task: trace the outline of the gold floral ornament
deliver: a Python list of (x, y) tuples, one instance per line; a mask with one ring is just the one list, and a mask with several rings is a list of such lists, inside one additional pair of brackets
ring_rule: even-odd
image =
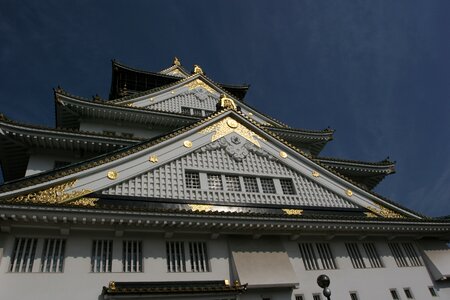
[(316, 177), (320, 177), (320, 175), (317, 171), (313, 171), (312, 174), (312, 176), (318, 178)]
[(183, 146), (187, 148), (191, 148), (193, 145), (193, 144), (190, 140), (186, 140), (183, 142)]
[(229, 98), (224, 94), (222, 94), (220, 98), (220, 106), (223, 108), (229, 108), (235, 110), (237, 110), (237, 107), (233, 99)]
[(280, 151), (279, 154), (280, 157), (285, 159), (286, 157), (287, 159), (287, 155), (288, 156), (286, 152), (282, 151)]
[(282, 209), (285, 214), (290, 215), (302, 215), (303, 211), (304, 210), (298, 209)]
[(350, 197), (353, 195), (353, 191), (349, 189), (346, 190), (346, 195)]
[(212, 209), (212, 205), (193, 204), (189, 204), (189, 208), (190, 207), (192, 211), (199, 211), (204, 212), (211, 211)]
[(152, 163), (156, 163), (158, 162), (158, 158), (157, 155), (152, 155), (149, 157), (149, 161)]
[(96, 202), (100, 199), (96, 198), (85, 197), (78, 199), (72, 202), (70, 202), (70, 205), (82, 206), (89, 207), (94, 207), (96, 206)]
[(111, 170), (107, 172), (107, 178), (111, 180), (114, 180), (118, 178), (118, 172), (114, 170)]
[(174, 57), (173, 64), (175, 66), (181, 66), (181, 64), (180, 60), (176, 57)]
[(200, 66), (195, 64), (194, 67), (194, 74), (199, 74), (203, 75), (204, 73), (201, 67)]
[(377, 204), (373, 204), (373, 206), (367, 206), (366, 208), (375, 214), (382, 217), (387, 218), (403, 218), (405, 217), (389, 209)]
[(114, 291), (116, 290), (116, 286), (114, 281), (110, 281), (109, 284), (108, 288), (110, 291)]
[(258, 147), (261, 147), (258, 140), (264, 140), (264, 139), (235, 120), (230, 117), (227, 117), (201, 130), (200, 133), (205, 134), (213, 132), (215, 133), (212, 136), (211, 141), (213, 142), (231, 133), (236, 133), (252, 143)]
[(185, 85), (185, 87), (186, 87), (190, 90), (196, 89), (196, 88), (200, 87), (211, 93), (214, 93), (214, 89), (201, 80), (199, 79), (195, 79), (197, 80), (194, 80), (188, 84)]
[[(92, 190), (83, 189), (79, 191), (74, 191), (67, 193), (66, 190), (70, 188), (75, 184), (76, 180), (74, 180), (59, 185), (53, 186), (44, 190), (37, 191), (23, 195), (20, 195), (6, 200), (6, 202), (15, 203), (51, 204), (59, 204), (68, 202), (76, 199), (93, 192)], [(76, 205), (78, 203), (74, 202)]]

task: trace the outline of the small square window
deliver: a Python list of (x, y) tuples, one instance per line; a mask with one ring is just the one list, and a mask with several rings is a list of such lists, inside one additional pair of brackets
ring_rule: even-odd
[(397, 300), (401, 299), (399, 297), (396, 289), (391, 289), (390, 292), (393, 300)]
[(294, 195), (296, 194), (295, 189), (293, 183), (291, 179), (280, 179), (280, 183), (282, 188), (283, 194), (288, 195)]
[(259, 191), (258, 185), (257, 183), (257, 179), (254, 177), (243, 177), (244, 184), (246, 192), (258, 193)]
[(404, 288), (404, 292), (406, 296), (407, 299), (414, 299), (413, 295), (412, 294), (410, 289), (408, 288)]
[(321, 300), (322, 299), (321, 294), (313, 294), (313, 300)]
[(199, 173), (197, 172), (186, 172), (185, 175), (185, 180), (186, 188), (196, 189), (200, 189), (200, 182)]
[(241, 187), (239, 179), (239, 177), (237, 176), (226, 175), (225, 178), (228, 192), (229, 191), (241, 191)]
[(431, 295), (434, 297), (438, 297), (436, 290), (435, 291), (434, 287), (431, 286), (427, 288), (429, 289)]
[(260, 178), (262, 190), (263, 190), (263, 193), (276, 193), (275, 185), (274, 184), (273, 179), (269, 178)]
[(208, 188), (212, 190), (223, 190), (222, 180), (221, 175), (215, 174), (209, 174), (207, 175), (208, 181)]
[(304, 300), (304, 296), (302, 295), (295, 295), (295, 300)]
[(357, 293), (355, 292), (350, 292), (350, 296), (351, 300), (358, 300), (359, 299)]

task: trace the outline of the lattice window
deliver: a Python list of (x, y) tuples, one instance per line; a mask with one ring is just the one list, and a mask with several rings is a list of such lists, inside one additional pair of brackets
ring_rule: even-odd
[(193, 272), (209, 272), (209, 261), (206, 244), (205, 242), (191, 242), (175, 241), (166, 242), (167, 266), (168, 272), (187, 272), (187, 270)]
[(331, 249), (328, 243), (300, 243), (299, 246), (304, 265), (306, 270), (334, 269), (337, 268), (332, 254)]
[(63, 272), (63, 267), (66, 241), (63, 239), (45, 239), (44, 242), (41, 261), (40, 272)]
[(404, 292), (406, 296), (407, 299), (414, 299), (414, 298), (410, 289), (411, 288), (404, 288)]
[(9, 272), (32, 272), (35, 257), (37, 242), (37, 238), (16, 238), (14, 246), (11, 260), (9, 268)]
[(111, 272), (112, 262), (112, 244), (113, 244), (112, 240), (94, 240), (93, 245), (91, 259), (91, 272)]
[(281, 189), (282, 187), (283, 194), (290, 195), (294, 195), (296, 194), (295, 189), (293, 183), (291, 179), (280, 179)]
[(206, 242), (189, 242), (189, 250), (191, 269), (192, 272), (208, 272), (209, 270), (209, 260), (207, 254)]
[(260, 178), (261, 184), (262, 189), (263, 193), (276, 193), (275, 185), (274, 184), (273, 179), (269, 178)]
[(422, 263), (419, 256), (416, 251), (412, 243), (389, 243), (389, 247), (393, 255), (396, 262), (399, 267), (418, 266), (422, 266)]
[(200, 180), (199, 173), (197, 172), (185, 172), (185, 182), (186, 188), (196, 189), (200, 189)]
[(391, 289), (390, 291), (392, 299), (395, 300), (399, 300), (399, 297), (396, 289)]
[(130, 240), (126, 240), (128, 241), (123, 241), (122, 256), (123, 272), (142, 272), (143, 259), (142, 258), (142, 241)]
[(203, 116), (202, 110), (200, 109), (193, 108), (193, 112), (192, 115), (197, 116), (201, 116), (199, 117)]
[(358, 296), (356, 292), (350, 292), (350, 296), (351, 300), (359, 300)]
[(241, 191), (241, 187), (239, 177), (237, 176), (225, 175), (226, 186), (228, 191)]
[(182, 114), (191, 115), (191, 108), (187, 107), (181, 107), (181, 112)]
[(431, 286), (427, 288), (429, 289), (429, 291), (433, 298), (434, 297), (438, 297), (438, 296), (435, 289), (433, 289), (435, 288)]
[(221, 175), (217, 174), (207, 174), (208, 184), (208, 188), (212, 190), (223, 190), (223, 187)]
[(354, 268), (366, 268), (366, 266), (364, 262), (364, 260), (359, 249), (358, 244), (354, 243), (345, 243), (346, 248), (350, 257), (352, 264)]
[(382, 268), (383, 266), (383, 264), (374, 244), (372, 243), (363, 243), (363, 247), (366, 253), (369, 260), (370, 266), (373, 268)]
[(247, 192), (258, 193), (259, 191), (258, 185), (256, 177), (243, 177), (243, 180), (246, 193)]

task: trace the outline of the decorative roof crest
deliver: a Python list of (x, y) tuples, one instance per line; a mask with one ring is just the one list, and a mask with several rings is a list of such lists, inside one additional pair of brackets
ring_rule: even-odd
[(204, 73), (201, 67), (200, 66), (195, 64), (194, 67), (194, 74), (199, 74), (204, 75)]
[(220, 104), (219, 104), (221, 108), (229, 108), (235, 110), (237, 110), (237, 107), (233, 99), (229, 98), (224, 94), (223, 93), (220, 97)]
[(176, 57), (174, 57), (173, 64), (175, 66), (181, 66), (181, 64), (180, 60)]

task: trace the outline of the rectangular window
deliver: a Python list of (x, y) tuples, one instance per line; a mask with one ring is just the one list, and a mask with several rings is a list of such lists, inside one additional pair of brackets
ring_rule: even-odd
[(112, 240), (94, 240), (93, 243), (91, 261), (91, 272), (111, 272), (112, 260)]
[(412, 243), (389, 243), (389, 247), (393, 255), (396, 262), (399, 267), (418, 266), (422, 266), (422, 263), (419, 256), (416, 251)]
[(221, 175), (215, 174), (207, 174), (208, 184), (208, 188), (212, 190), (223, 190), (222, 180)]
[(228, 192), (229, 191), (241, 191), (241, 187), (240, 183), (239, 178), (238, 176), (225, 175), (226, 184)]
[(438, 296), (435, 289), (433, 288), (435, 287), (428, 287), (429, 290), (431, 295), (433, 296), (431, 297), (438, 297)]
[(360, 251), (357, 243), (345, 243), (346, 248), (351, 260), (354, 269), (355, 268), (366, 268), (363, 258)]
[(258, 193), (259, 191), (258, 185), (257, 183), (257, 179), (254, 177), (243, 177), (243, 179), (246, 193), (247, 192)]
[(304, 296), (302, 295), (295, 295), (295, 300), (304, 300)]
[(182, 114), (191, 115), (191, 108), (187, 107), (181, 107), (181, 112)]
[(41, 261), (40, 272), (63, 272), (63, 267), (65, 251), (65, 247), (66, 241), (63, 239), (45, 239), (42, 252), (42, 257)]
[(201, 116), (199, 117), (203, 116), (202, 110), (200, 109), (193, 108), (193, 115), (196, 116)]
[(263, 193), (276, 193), (275, 185), (274, 184), (273, 179), (269, 178), (260, 178), (261, 184), (262, 189)]
[(122, 256), (123, 272), (142, 272), (142, 265), (143, 261), (142, 256), (142, 241), (130, 240), (126, 240), (128, 241), (123, 241)]
[(281, 189), (282, 187), (283, 194), (288, 195), (294, 195), (296, 194), (295, 189), (293, 183), (291, 179), (280, 179)]
[(404, 292), (406, 296), (407, 299), (414, 299), (414, 298), (410, 289), (408, 288), (404, 288)]
[(363, 243), (363, 247), (366, 253), (369, 260), (370, 266), (373, 268), (382, 268), (383, 266), (381, 259), (378, 253), (374, 244), (372, 243)]
[(168, 272), (185, 272), (189, 271), (194, 272), (209, 272), (209, 261), (206, 244), (205, 242), (194, 242), (172, 241), (168, 241), (166, 244), (167, 267)]
[(321, 294), (313, 294), (313, 300), (321, 300), (322, 299)]
[(395, 289), (391, 289), (390, 292), (393, 300), (399, 300), (399, 297), (397, 291)]
[(358, 296), (356, 292), (350, 292), (350, 296), (351, 300), (358, 300)]
[(190, 258), (191, 270), (193, 272), (208, 272), (209, 270), (209, 260), (207, 254), (206, 243), (204, 242), (189, 242), (189, 254)]
[(185, 180), (186, 188), (196, 189), (200, 189), (200, 180), (199, 173), (197, 172), (185, 172)]
[(307, 270), (333, 269), (337, 268), (332, 255), (331, 249), (328, 243), (300, 243), (299, 246), (305, 268)]
[(9, 272), (32, 272), (33, 265), (35, 257), (37, 242), (37, 238), (16, 238), (15, 241), (11, 261), (9, 268)]

